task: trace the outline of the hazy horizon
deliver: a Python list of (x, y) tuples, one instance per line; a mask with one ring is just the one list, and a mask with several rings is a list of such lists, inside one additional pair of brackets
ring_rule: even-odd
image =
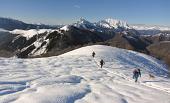
[(68, 24), (76, 22), (78, 19), (82, 17), (86, 19), (91, 22), (94, 22), (105, 19), (110, 18), (126, 21), (129, 24), (138, 24), (159, 25), (165, 25), (170, 26), (170, 13), (168, 13), (170, 10), (170, 1), (168, 0), (163, 0), (165, 1), (159, 0), (133, 0), (129, 1), (119, 0), (120, 1), (114, 0), (84, 0), (86, 1), (80, 0), (57, 0), (59, 1), (53, 0), (47, 0), (49, 1), (43, 0), (40, 1), (36, 0), (11, 0), (1, 0), (0, 7), (1, 5), (0, 13), (0, 17), (7, 17), (23, 21), (27, 23), (40, 23), (53, 25), (62, 24)]

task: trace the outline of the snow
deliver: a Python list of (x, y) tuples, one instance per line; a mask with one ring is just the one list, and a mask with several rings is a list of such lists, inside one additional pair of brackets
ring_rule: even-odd
[[(40, 34), (44, 33), (45, 34), (42, 34), (46, 36), (38, 37), (37, 38), (37, 39), (33, 44), (35, 47), (35, 49), (30, 53), (27, 55), (31, 55), (35, 56), (40, 55), (47, 52), (47, 49), (46, 49), (49, 43), (49, 39), (45, 40), (46, 37), (51, 33), (55, 31), (59, 32), (58, 31), (56, 28), (56, 30), (48, 29), (41, 29), (37, 30), (35, 29), (25, 30), (21, 30), (15, 29), (17, 30), (9, 31), (13, 34), (19, 34), (16, 38), (16, 39), (21, 36), (23, 36), (27, 38), (28, 41), (31, 37), (32, 37), (38, 34)], [(32, 46), (32, 44), (28, 46), (22, 49), (21, 51), (24, 51), (31, 46)], [(16, 40), (14, 39), (12, 42), (13, 42)], [(45, 43), (44, 45), (43, 43), (44, 43)], [(42, 43), (43, 45), (42, 47)]]
[(99, 28), (94, 24), (96, 23), (92, 23), (82, 18), (79, 18), (81, 19), (72, 25), (78, 28), (81, 28), (91, 30), (93, 30)]
[(69, 25), (66, 25), (61, 28), (60, 29), (60, 30), (69, 31)]
[(130, 28), (126, 22), (124, 21), (117, 20), (115, 19), (109, 18), (105, 20), (103, 20), (98, 22), (97, 24), (103, 27), (112, 29), (113, 28), (118, 29), (120, 27), (127, 29), (131, 29)]
[[(33, 43), (35, 47), (35, 49), (28, 55), (32, 55), (35, 56), (40, 55), (47, 52), (47, 47), (49, 43), (49, 39), (45, 40), (46, 36), (42, 38), (40, 38), (36, 41)], [(41, 47), (41, 46), (43, 42), (46, 42), (46, 44)], [(46, 35), (48, 35), (47, 33)], [(43, 41), (44, 40), (46, 41)], [(26, 48), (27, 48), (27, 47), (26, 46)]]
[[(147, 55), (131, 51), (107, 46), (98, 45), (94, 45), (81, 48), (64, 54), (59, 56), (44, 58), (28, 59), (6, 58), (0, 58), (0, 103), (170, 103), (170, 79), (166, 77), (169, 73), (165, 64), (158, 60)], [(140, 78), (138, 83), (135, 83), (132, 77), (132, 72), (136, 68), (141, 68), (142, 74), (142, 78)], [(105, 64), (103, 69), (99, 68), (99, 61), (104, 58)], [(91, 55), (92, 51), (97, 52), (94, 59)], [(149, 73), (155, 76), (155, 78), (149, 78)]]
[(34, 35), (41, 34), (47, 32), (51, 32), (54, 30), (50, 29), (43, 29), (35, 30), (37, 29), (24, 30), (16, 29), (12, 31), (10, 31), (10, 33), (15, 34), (19, 34), (25, 37), (27, 37), (27, 39), (28, 39), (34, 36)]
[(103, 20), (96, 22), (90, 22), (82, 18), (78, 21), (78, 22), (73, 24), (73, 26), (77, 27), (78, 28), (89, 29), (87, 30), (95, 31), (95, 30), (99, 32), (102, 32), (107, 29), (111, 29), (115, 30), (116, 28), (116, 30), (123, 29), (131, 29), (130, 25), (129, 27), (128, 24), (124, 21), (118, 20), (110, 18), (108, 19)]

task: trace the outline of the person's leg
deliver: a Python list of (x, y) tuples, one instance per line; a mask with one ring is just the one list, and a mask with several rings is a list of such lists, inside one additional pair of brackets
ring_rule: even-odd
[(133, 79), (135, 79), (135, 75), (133, 75)]
[(138, 80), (139, 75), (137, 73), (136, 78), (136, 83)]
[(135, 80), (136, 83), (138, 81), (138, 77), (136, 73), (134, 76)]

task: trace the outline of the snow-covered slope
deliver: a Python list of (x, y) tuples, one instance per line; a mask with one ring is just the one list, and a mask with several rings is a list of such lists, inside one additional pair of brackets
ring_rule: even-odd
[(34, 35), (41, 34), (47, 32), (47, 33), (50, 32), (54, 31), (51, 29), (43, 29), (35, 30), (37, 29), (23, 30), (16, 29), (12, 31), (9, 32), (13, 34), (17, 34), (21, 35), (25, 37), (27, 37), (27, 39), (28, 39), (34, 36)]
[[(121, 49), (111, 47), (107, 46), (95, 45), (81, 48), (59, 56), (55, 57), (34, 59), (23, 59), (11, 58), (7, 59), (3, 58), (0, 59), (0, 103), (53, 103), (170, 103), (170, 81), (168, 78), (164, 78), (168, 73), (164, 64), (157, 60), (151, 57), (138, 53)], [(140, 68), (142, 71), (142, 77), (138, 83), (134, 83), (134, 81), (132, 78), (132, 72), (134, 68)], [(101, 59), (104, 59), (105, 64), (103, 69), (99, 68), (98, 64)], [(96, 57), (93, 59), (91, 56), (92, 51), (96, 51)], [(155, 78), (148, 78), (148, 72), (155, 76)]]
[[(49, 42), (49, 39), (45, 39), (49, 34), (55, 31), (57, 31), (57, 28), (56, 30), (54, 29), (43, 29), (35, 30), (37, 29), (23, 30), (16, 29), (12, 31), (8, 31), (12, 34), (17, 34), (17, 36), (12, 40), (11, 44), (14, 45), (14, 49), (15, 47), (15, 45), (19, 47), (19, 46), (23, 46), (24, 47), (20, 48), (20, 52), (22, 52), (26, 50), (32, 46), (34, 46), (34, 49), (28, 52), (28, 55), (40, 55), (44, 53), (46, 53), (47, 49), (47, 46)], [(25, 44), (29, 44), (30, 45), (25, 45)], [(30, 43), (25, 43), (28, 42)]]
[[(18, 57), (23, 58), (35, 56), (40, 56), (45, 54), (51, 52), (49, 56), (56, 55), (58, 55), (63, 52), (65, 53), (64, 48), (66, 51), (66, 49), (70, 50), (70, 49), (75, 47), (75, 46), (82, 45), (90, 43), (101, 42), (105, 40), (112, 38), (110, 37), (114, 35), (108, 34), (99, 35), (102, 33), (96, 33), (91, 31), (85, 30), (80, 29), (75, 27), (71, 25), (67, 25), (59, 29), (49, 30), (40, 29), (39, 31), (33, 29), (29, 30), (19, 30), (13, 33), (16, 34), (21, 34), (19, 35), (13, 39), (12, 43), (11, 43), (13, 48), (15, 48), (18, 50), (17, 55)], [(19, 51), (18, 49), (19, 47)], [(71, 48), (69, 49), (67, 48)], [(52, 52), (53, 51), (55, 52)]]

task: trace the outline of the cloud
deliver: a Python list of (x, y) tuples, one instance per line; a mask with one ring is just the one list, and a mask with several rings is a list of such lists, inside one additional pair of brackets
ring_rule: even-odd
[(78, 5), (74, 5), (74, 8), (76, 8), (80, 9), (81, 7)]

